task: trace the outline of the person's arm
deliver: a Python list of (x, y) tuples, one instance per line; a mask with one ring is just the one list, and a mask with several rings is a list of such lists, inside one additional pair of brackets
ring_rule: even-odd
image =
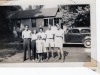
[(45, 34), (45, 39), (44, 37), (45, 41), (47, 37), (47, 34)]
[(30, 29), (30, 36), (32, 42), (32, 33)]
[(38, 43), (36, 39), (36, 53), (37, 51)]
[(47, 30), (45, 33), (45, 40), (47, 37)]
[(64, 31), (62, 29), (62, 40), (64, 37)]
[(30, 29), (30, 36), (32, 36), (32, 33)]
[(44, 32), (43, 36), (43, 39), (46, 40), (46, 34)]
[(24, 39), (24, 30), (22, 33), (22, 39)]
[(36, 47), (38, 44), (37, 39), (36, 41)]
[(31, 40), (32, 42), (32, 37), (33, 35), (31, 33)]
[(53, 31), (53, 38), (55, 41), (55, 33)]

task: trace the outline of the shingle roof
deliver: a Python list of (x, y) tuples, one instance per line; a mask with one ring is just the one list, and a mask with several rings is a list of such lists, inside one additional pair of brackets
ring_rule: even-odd
[(28, 10), (20, 11), (16, 12), (12, 17), (11, 15), (11, 19), (17, 19), (26, 18), (30, 18), (43, 17), (52, 17), (56, 16), (58, 8), (47, 8), (47, 9), (33, 10)]

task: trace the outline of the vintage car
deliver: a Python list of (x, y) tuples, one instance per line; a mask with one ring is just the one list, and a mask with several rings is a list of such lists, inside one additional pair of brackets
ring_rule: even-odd
[(91, 33), (90, 28), (86, 27), (76, 27), (78, 28), (73, 28), (69, 29), (67, 33), (65, 35), (65, 40), (66, 44), (82, 44), (86, 47), (91, 47)]

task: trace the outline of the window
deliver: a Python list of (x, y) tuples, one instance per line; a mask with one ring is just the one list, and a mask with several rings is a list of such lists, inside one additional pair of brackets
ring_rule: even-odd
[(21, 20), (17, 20), (17, 27), (21, 28), (20, 27), (21, 23)]
[(49, 19), (49, 24), (53, 26), (53, 19)]
[(44, 21), (44, 26), (48, 26), (48, 24), (53, 25), (51, 26), (58, 24), (59, 22), (59, 18), (45, 18)]
[(72, 29), (72, 33), (79, 33), (79, 30), (77, 29)]
[(90, 29), (83, 29), (82, 28), (81, 33), (90, 33)]
[(54, 18), (54, 25), (58, 24), (59, 22), (59, 18)]
[(48, 26), (48, 19), (44, 19), (44, 26)]
[(36, 19), (31, 19), (32, 27), (36, 27)]

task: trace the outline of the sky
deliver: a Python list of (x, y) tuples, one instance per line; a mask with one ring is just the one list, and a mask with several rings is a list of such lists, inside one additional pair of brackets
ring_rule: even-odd
[[(44, 2), (42, 1), (44, 0), (13, 0), (15, 1), (10, 1), (3, 4), (1, 5), (20, 5), (23, 9), (24, 10), (30, 5), (45, 5), (44, 8), (52, 8), (57, 7), (58, 4), (62, 2), (59, 2), (59, 0), (56, 2), (52, 1), (54, 0), (49, 1), (51, 0), (48, 1), (48, 0)], [(72, 2), (69, 0), (72, 4), (74, 2)]]

